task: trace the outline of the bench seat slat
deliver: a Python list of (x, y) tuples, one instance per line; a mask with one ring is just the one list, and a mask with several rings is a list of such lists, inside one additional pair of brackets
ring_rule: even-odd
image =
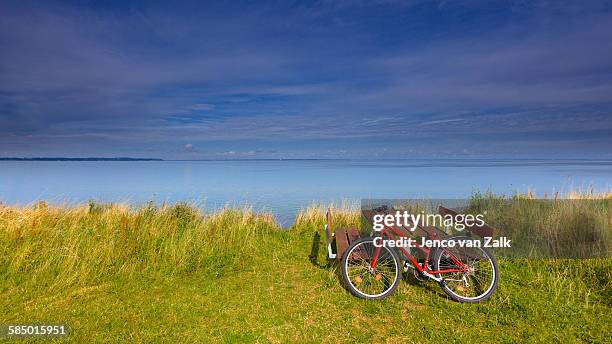
[(349, 244), (346, 232), (346, 229), (342, 228), (340, 228), (335, 231), (336, 253), (336, 259), (341, 260), (343, 254), (346, 249), (348, 248)]

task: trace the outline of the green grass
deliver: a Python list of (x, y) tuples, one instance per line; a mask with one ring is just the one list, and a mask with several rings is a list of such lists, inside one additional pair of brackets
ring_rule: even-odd
[[(324, 238), (321, 234), (324, 218), (322, 208), (312, 208), (299, 214), (293, 229), (279, 229), (270, 215), (228, 209), (212, 214), (202, 214), (188, 205), (157, 208), (153, 206), (135, 210), (119, 205), (94, 205), (72, 208), (56, 208), (41, 204), (33, 208), (0, 207), (0, 323), (66, 322), (71, 328), (69, 340), (77, 342), (321, 342), (508, 342), (607, 342), (611, 336), (612, 259), (568, 260), (501, 260), (499, 289), (489, 301), (479, 304), (460, 304), (449, 300), (435, 283), (420, 283), (407, 276), (393, 296), (380, 301), (362, 301), (352, 296), (341, 286), (335, 267), (326, 260)], [(359, 217), (355, 211), (337, 209), (333, 220), (337, 226), (359, 223)]]

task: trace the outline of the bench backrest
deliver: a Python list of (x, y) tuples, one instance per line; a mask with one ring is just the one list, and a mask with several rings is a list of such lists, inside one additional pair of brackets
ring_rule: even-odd
[[(495, 236), (496, 230), (485, 223), (483, 226), (474, 225), (470, 226), (464, 223), (466, 230), (479, 236), (484, 237), (486, 236), (491, 237)], [(425, 226), (417, 225), (413, 234), (423, 236), (430, 236), (443, 237), (447, 236), (446, 233), (433, 226)], [(374, 215), (379, 214), (395, 214), (396, 210), (392, 207), (385, 207), (385, 208), (369, 210), (363, 210), (362, 214), (370, 224), (372, 224)], [(439, 214), (443, 216), (448, 215), (455, 217), (460, 214), (456, 211), (439, 205), (438, 210)], [(409, 229), (402, 226), (395, 226), (394, 228), (408, 233)]]

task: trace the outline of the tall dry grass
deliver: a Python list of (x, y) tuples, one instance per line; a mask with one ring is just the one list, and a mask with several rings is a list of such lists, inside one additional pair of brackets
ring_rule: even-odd
[[(151, 272), (174, 275), (201, 271), (213, 274), (222, 274), (239, 269), (253, 258), (269, 250), (262, 243), (281, 230), (271, 214), (254, 213), (250, 208), (233, 209), (227, 208), (215, 212), (203, 213), (195, 206), (184, 204), (156, 206), (152, 204), (139, 208), (133, 208), (123, 204), (92, 204), (76, 206), (52, 206), (42, 202), (32, 206), (22, 207), (0, 205), (0, 279), (10, 280), (11, 284), (34, 283), (56, 287), (94, 282), (112, 275), (127, 275)], [(564, 256), (568, 249), (576, 250), (578, 257), (609, 257), (612, 248), (611, 201), (603, 197), (570, 202), (558, 200), (547, 206), (525, 196), (506, 198), (500, 196), (476, 194), (472, 199), (474, 207), (486, 205), (488, 211), (487, 220), (495, 220), (494, 225), (507, 231), (518, 244), (523, 237), (528, 252), (520, 252), (521, 257), (530, 254), (529, 250), (537, 249), (540, 256)], [(360, 225), (359, 203), (346, 201), (339, 204), (314, 204), (298, 212), (290, 232), (310, 238), (312, 233), (321, 231), (325, 223), (325, 213), (328, 207), (332, 210), (334, 228)], [(505, 203), (508, 199), (519, 200), (510, 207)]]
[(217, 274), (233, 267), (257, 248), (259, 239), (279, 228), (270, 214), (255, 214), (249, 208), (237, 209), (224, 209), (216, 212), (204, 214), (195, 207), (185, 204), (157, 207), (151, 204), (135, 210), (124, 204), (92, 204), (74, 207), (50, 206), (43, 202), (31, 207), (16, 207), (0, 206), (0, 276), (16, 280), (34, 280), (45, 281), (54, 286), (78, 284), (116, 274), (129, 274), (152, 271), (170, 274), (187, 273), (201, 268)]
[(486, 221), (491, 225), (499, 230), (499, 235), (507, 236), (513, 240), (513, 249), (498, 251), (505, 255), (535, 257), (554, 257), (575, 258), (612, 257), (612, 200), (611, 193), (595, 193), (591, 191), (587, 193), (574, 191), (564, 195), (556, 195), (552, 198), (537, 198), (533, 193), (518, 194), (508, 197), (491, 193), (475, 194), (470, 201), (469, 211), (475, 213), (486, 213)]
[(292, 229), (300, 233), (317, 231), (321, 231), (326, 223), (326, 213), (328, 209), (332, 212), (332, 228), (347, 227), (358, 227), (360, 223), (360, 202), (344, 201), (337, 204), (332, 203), (328, 204), (318, 203), (312, 203), (309, 207), (300, 210), (296, 216)]

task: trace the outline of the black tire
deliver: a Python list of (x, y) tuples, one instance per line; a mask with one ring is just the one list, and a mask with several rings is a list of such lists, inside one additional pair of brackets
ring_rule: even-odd
[[(476, 268), (470, 273), (437, 274), (436, 276), (444, 278), (444, 281), (440, 283), (442, 289), (450, 298), (458, 302), (473, 303), (484, 301), (491, 297), (497, 287), (499, 278), (499, 271), (498, 266), (494, 258), (488, 250), (484, 247), (476, 248), (467, 248), (456, 247), (452, 248), (437, 249), (432, 257), (434, 270), (446, 269), (454, 265), (448, 258), (450, 252), (458, 258), (464, 263), (473, 265), (477, 263), (483, 263), (483, 268)], [(467, 289), (470, 287), (469, 282), (474, 283), (474, 296), (461, 295), (468, 293)], [(448, 238), (448, 240), (473, 240), (473, 238), (462, 236)], [(460, 282), (450, 277), (463, 276), (465, 282)], [(482, 282), (486, 282), (486, 288), (479, 287)], [(477, 271), (481, 271), (479, 276), (475, 276)], [(464, 283), (464, 288), (460, 284)], [(485, 272), (489, 269), (490, 273)]]
[[(381, 299), (390, 295), (395, 291), (400, 282), (402, 276), (402, 272), (400, 258), (394, 250), (386, 247), (381, 247), (379, 263), (375, 271), (362, 270), (362, 267), (367, 267), (371, 261), (373, 250), (375, 247), (373, 243), (374, 238), (363, 238), (353, 242), (346, 250), (343, 255), (341, 262), (341, 269), (344, 282), (351, 294), (363, 299)], [(367, 285), (372, 286), (371, 290), (376, 290), (379, 292), (373, 292), (365, 289)], [(357, 282), (356, 278), (361, 278), (361, 282)], [(363, 290), (358, 289), (362, 287)]]

